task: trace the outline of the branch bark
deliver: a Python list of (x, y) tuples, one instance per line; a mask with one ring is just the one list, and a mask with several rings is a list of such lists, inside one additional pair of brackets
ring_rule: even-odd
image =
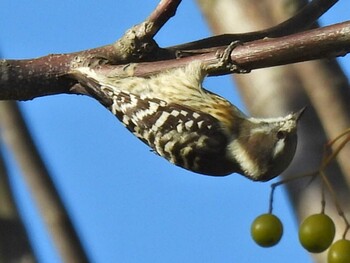
[[(52, 55), (30, 60), (0, 60), (0, 99), (27, 100), (42, 96), (64, 93), (69, 93), (81, 94), (81, 90), (75, 88), (76, 81), (69, 74), (72, 67), (88, 66), (96, 68), (104, 72), (104, 74), (125, 75), (125, 64), (112, 65), (99, 57), (98, 49), (76, 53), (57, 55)], [(350, 51), (350, 21), (339, 24), (303, 32), (283, 37), (262, 39), (242, 44), (232, 51), (231, 58), (238, 67), (249, 71), (255, 69), (275, 66), (327, 57), (343, 56)], [(219, 46), (210, 48), (194, 50), (190, 52), (172, 47), (168, 48), (159, 61), (137, 63), (134, 67), (134, 76), (143, 76), (153, 74), (171, 68), (183, 66), (193, 60), (199, 60), (208, 65), (217, 63), (219, 59), (217, 54), (223, 52), (227, 46)], [(228, 71), (224, 72), (210, 72), (214, 75), (233, 73)], [(183, 58), (173, 58), (179, 53)]]

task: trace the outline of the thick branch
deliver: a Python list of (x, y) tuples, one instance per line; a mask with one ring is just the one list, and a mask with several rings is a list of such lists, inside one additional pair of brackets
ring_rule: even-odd
[[(350, 52), (350, 21), (339, 24), (307, 31), (284, 37), (279, 38), (258, 40), (243, 44), (234, 49), (231, 54), (231, 58), (238, 67), (249, 70), (299, 62), (322, 58), (329, 58), (338, 56), (342, 56)], [(134, 76), (145, 76), (154, 74), (169, 69), (183, 66), (194, 60), (202, 60), (204, 64), (209, 65), (217, 63), (219, 59), (217, 54), (224, 51), (227, 46), (201, 50), (189, 56), (183, 58), (151, 62), (137, 63), (133, 64), (133, 72)], [(126, 74), (125, 69), (125, 65), (114, 66), (110, 65), (106, 65), (95, 69), (104, 75), (122, 76)], [(221, 74), (230, 73), (229, 71), (226, 72), (218, 72)], [(211, 72), (214, 76), (217, 72)]]
[(69, 68), (68, 64), (69, 56), (67, 55), (51, 55), (41, 58), (29, 60), (0, 60), (0, 94), (1, 99), (28, 100), (38, 97), (43, 96), (64, 93), (69, 93), (69, 88), (72, 84), (72, 81), (62, 77)]
[(237, 51), (233, 58), (238, 64), (245, 68), (252, 69), (275, 66), (279, 65), (305, 61), (323, 58), (328, 58), (346, 55), (350, 50), (350, 21), (343, 23), (299, 33), (292, 35), (275, 39), (265, 40), (261, 40), (247, 45), (246, 49), (240, 53)]
[[(314, 0), (304, 8), (300, 15), (296, 16), (277, 26), (270, 29), (245, 34), (229, 35), (223, 35), (178, 46), (170, 47), (166, 49), (159, 48), (153, 37), (166, 22), (174, 15), (181, 0), (163, 0), (144, 22), (128, 30), (123, 37), (113, 44), (102, 47), (69, 54), (51, 55), (36, 59), (28, 60), (6, 60), (0, 61), (0, 99), (27, 100), (42, 96), (65, 93), (85, 94), (83, 89), (76, 89), (76, 81), (67, 77), (72, 65), (77, 66), (99, 67), (107, 72), (112, 68), (102, 65), (122, 65), (114, 67), (116, 71), (124, 68), (125, 64), (133, 62), (145, 62), (136, 67), (135, 75), (142, 75), (153, 74), (171, 67), (181, 66), (194, 59), (201, 59), (205, 64), (218, 63), (217, 52), (222, 52), (226, 47), (222, 45), (238, 39), (243, 42), (268, 36), (273, 37), (278, 36), (285, 32), (289, 33), (299, 31), (329, 9), (338, 0)], [(330, 57), (345, 54), (349, 51), (349, 22), (316, 31), (280, 38), (254, 41), (239, 47), (232, 52), (232, 58), (240, 67), (249, 70), (308, 60), (323, 57)], [(198, 43), (209, 45), (210, 49), (199, 49), (189, 51), (188, 47), (198, 46)], [(211, 72), (212, 75), (224, 74), (232, 72)], [(177, 59), (179, 55), (187, 58)]]
[[(79, 93), (79, 90), (72, 90), (77, 81), (68, 77), (71, 67), (87, 66), (98, 68), (106, 74), (125, 76), (125, 65), (109, 65), (93, 56), (97, 51), (92, 49), (87, 56), (88, 51), (62, 55), (53, 55), (31, 60), (0, 60), (0, 99), (27, 100), (37, 97), (63, 93)], [(350, 21), (278, 38), (258, 40), (243, 44), (232, 51), (231, 58), (241, 68), (249, 70), (322, 58), (346, 55), (350, 50)], [(204, 63), (210, 65), (218, 62), (218, 52), (223, 52), (226, 46), (207, 49), (200, 49), (183, 58), (139, 63), (134, 65), (134, 76), (143, 76), (152, 74), (172, 68), (183, 66), (192, 60), (199, 59)], [(210, 72), (214, 75), (232, 73), (230, 72)], [(93, 59), (87, 61), (88, 56)], [(181, 50), (176, 52), (181, 54)]]

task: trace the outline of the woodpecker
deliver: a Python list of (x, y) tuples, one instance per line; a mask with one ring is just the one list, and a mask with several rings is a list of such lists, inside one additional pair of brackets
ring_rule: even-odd
[(193, 61), (183, 67), (176, 68), (146, 77), (123, 77), (110, 75), (106, 76), (89, 67), (77, 67), (71, 73), (83, 86), (98, 89), (112, 101), (109, 110), (137, 137), (152, 148), (154, 152), (176, 165), (196, 173), (215, 176), (224, 176), (234, 173), (238, 173), (254, 181), (267, 181), (277, 176), (286, 169), (295, 154), (297, 143), (297, 123), (304, 109), (283, 117), (273, 118), (257, 118), (249, 117), (224, 98), (217, 95), (203, 88), (202, 83), (208, 72), (208, 68), (201, 61)]

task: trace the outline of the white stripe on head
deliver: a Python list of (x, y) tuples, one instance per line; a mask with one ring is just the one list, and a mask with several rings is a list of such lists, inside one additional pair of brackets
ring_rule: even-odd
[(233, 140), (228, 146), (228, 154), (231, 155), (231, 158), (235, 159), (240, 166), (244, 173), (254, 179), (259, 179), (257, 178), (261, 175), (260, 174), (265, 172), (265, 170), (262, 171), (258, 166), (250, 157), (245, 149), (241, 145), (238, 141), (239, 140)]
[(267, 123), (281, 122), (285, 122), (289, 121), (293, 119), (294, 114), (288, 114), (288, 115), (283, 117), (267, 118), (256, 118), (252, 117), (248, 118), (251, 122), (256, 123), (266, 122)]

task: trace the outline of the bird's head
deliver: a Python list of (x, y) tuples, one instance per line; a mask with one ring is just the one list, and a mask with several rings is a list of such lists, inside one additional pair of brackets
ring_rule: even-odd
[(286, 169), (291, 162), (295, 154), (297, 143), (297, 123), (305, 109), (305, 107), (299, 111), (280, 118), (269, 118), (265, 119), (253, 118), (246, 118), (242, 123), (236, 139), (232, 141), (228, 149), (230, 153), (240, 167), (242, 174), (255, 181), (267, 181), (277, 176)]

